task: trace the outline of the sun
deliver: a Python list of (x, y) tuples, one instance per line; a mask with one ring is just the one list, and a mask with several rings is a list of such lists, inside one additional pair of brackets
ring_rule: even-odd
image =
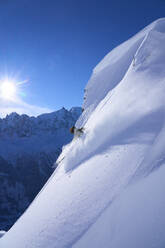
[(16, 96), (16, 84), (14, 82), (7, 80), (6, 81), (2, 81), (0, 84), (0, 96), (4, 99), (11, 100), (15, 98)]

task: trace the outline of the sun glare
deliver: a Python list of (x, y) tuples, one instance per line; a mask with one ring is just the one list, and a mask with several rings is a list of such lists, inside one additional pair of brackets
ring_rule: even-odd
[(5, 81), (1, 83), (0, 86), (0, 94), (3, 99), (5, 99), (12, 100), (16, 95), (16, 86), (13, 82), (9, 81)]

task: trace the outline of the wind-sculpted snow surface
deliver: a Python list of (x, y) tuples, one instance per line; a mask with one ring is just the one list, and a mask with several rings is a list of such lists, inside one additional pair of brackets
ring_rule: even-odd
[[(86, 111), (90, 108), (91, 113), (91, 108), (94, 109), (99, 103), (105, 97), (107, 93), (115, 88), (120, 82), (124, 76), (128, 69), (132, 61), (134, 61), (135, 55), (137, 51), (150, 32), (153, 30), (159, 32), (164, 33), (165, 30), (164, 25), (164, 19), (159, 19), (148, 26), (130, 39), (111, 51), (96, 67), (93, 71), (93, 73), (85, 89), (85, 99), (83, 107)], [(151, 53), (155, 54), (154, 50), (150, 49), (151, 47), (147, 49), (149, 49)], [(145, 58), (145, 47), (143, 50)], [(155, 45), (154, 49), (157, 47)]]
[(115, 202), (106, 209), (89, 230), (76, 244), (71, 247), (76, 248), (92, 247), (97, 248), (103, 247), (121, 248), (146, 248), (150, 247), (155, 248), (165, 248), (165, 234), (164, 236), (165, 218), (164, 212), (165, 206), (165, 201), (164, 194), (165, 182), (164, 178), (165, 170), (165, 164), (162, 163), (163, 166), (158, 170), (146, 177), (142, 180), (135, 184), (128, 187), (121, 195)]
[[(129, 188), (130, 182), (138, 181), (144, 175), (152, 175), (152, 171), (164, 164), (165, 156), (164, 146), (165, 110), (165, 73), (164, 69), (165, 59), (165, 19), (161, 19), (150, 25), (131, 39), (115, 49), (97, 66), (91, 79), (86, 89), (84, 108), (84, 112), (76, 124), (77, 127), (84, 126), (84, 134), (79, 138), (74, 138), (72, 142), (64, 148), (57, 162), (59, 166), (49, 181), (25, 213), (0, 241), (2, 248), (14, 247), (21, 248), (57, 248), (72, 247), (76, 248), (93, 247), (133, 248), (133, 240), (128, 244), (124, 237), (128, 237), (127, 228), (131, 231), (131, 225), (125, 225), (122, 218), (120, 204), (125, 204), (124, 210), (127, 215), (129, 211), (132, 193), (124, 194), (129, 203), (117, 199), (125, 187)], [(141, 248), (155, 247), (146, 237), (145, 242), (139, 242)], [(126, 247), (118, 239), (118, 233), (114, 232), (115, 224)], [(132, 238), (143, 238), (141, 234), (133, 233)], [(105, 223), (108, 227), (98, 236)], [(138, 182), (142, 191), (145, 184)], [(135, 192), (137, 197), (140, 188), (136, 188)], [(129, 219), (123, 219), (132, 222), (133, 216)], [(162, 229), (162, 223), (156, 227)], [(147, 189), (152, 184), (148, 182)], [(119, 216), (116, 222), (114, 216)], [(157, 178), (152, 181), (157, 182)], [(120, 229), (120, 219), (122, 224)], [(140, 201), (144, 198), (139, 197)], [(99, 246), (94, 245), (98, 242)]]
[[(108, 145), (117, 144), (121, 142), (123, 134), (128, 139), (131, 134), (132, 136), (132, 127), (147, 129), (140, 132), (155, 134), (161, 129), (165, 103), (164, 97), (165, 89), (165, 72), (164, 68), (165, 54), (164, 46), (165, 42), (165, 34), (160, 33), (151, 30), (147, 35), (137, 52), (132, 63), (124, 77), (112, 92), (110, 91), (97, 107), (84, 126), (86, 131), (84, 136), (81, 140), (77, 140), (74, 146), (71, 143), (71, 151), (67, 151), (67, 155), (65, 161), (65, 167), (67, 171), (75, 167), (84, 160), (96, 152), (97, 149), (102, 149), (102, 147), (107, 147)], [(157, 123), (152, 121), (156, 118), (158, 119)], [(136, 129), (133, 133), (137, 138)], [(154, 131), (155, 127), (159, 129), (155, 133)]]

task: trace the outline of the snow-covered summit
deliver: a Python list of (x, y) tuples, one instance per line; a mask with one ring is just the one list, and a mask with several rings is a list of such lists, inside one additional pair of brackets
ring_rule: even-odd
[[(165, 235), (160, 235), (164, 229), (165, 221), (162, 214), (165, 204), (161, 190), (164, 186), (162, 178), (162, 169), (165, 162), (164, 139), (165, 124), (164, 120), (165, 112), (165, 74), (164, 70), (165, 60), (165, 19), (163, 18), (151, 24), (132, 38), (116, 48), (106, 56), (95, 69), (85, 91), (84, 112), (76, 123), (77, 127), (84, 127), (84, 134), (79, 138), (73, 140), (69, 145), (65, 146), (58, 160), (59, 166), (53, 175), (27, 211), (1, 240), (0, 244), (4, 248), (12, 246), (19, 248), (33, 248), (38, 247), (43, 248), (47, 247), (52, 248), (56, 247), (60, 248), (69, 247), (79, 248), (98, 247), (128, 248), (165, 247)], [(146, 206), (153, 206), (152, 211), (142, 211), (143, 202), (144, 198)], [(155, 199), (145, 197), (141, 192), (151, 195), (153, 190)], [(159, 186), (156, 192), (154, 189), (155, 182)], [(139, 204), (133, 204), (133, 211), (131, 201), (132, 199)], [(156, 223), (156, 229), (150, 227)], [(148, 179), (140, 179), (147, 175)], [(134, 189), (131, 185), (136, 182)], [(145, 223), (139, 221), (145, 219)], [(157, 214), (158, 209), (161, 216)], [(136, 217), (132, 213), (136, 213)], [(122, 192), (127, 189), (125, 193)]]
[[(0, 120), (0, 156), (12, 159), (15, 155), (19, 153), (24, 152), (28, 154), (32, 154), (38, 151), (50, 151), (60, 147), (65, 144), (71, 140), (72, 136), (69, 132), (69, 128), (76, 122), (81, 113), (81, 108), (77, 107), (68, 111), (64, 108), (54, 112), (40, 115), (36, 117), (30, 117), (24, 114), (20, 115), (16, 113), (12, 113), (4, 118)], [(49, 145), (45, 144), (49, 143)], [(37, 144), (40, 143), (40, 145)]]
[[(104, 57), (102, 61), (94, 68), (93, 73), (85, 89), (85, 98), (84, 102), (83, 107), (87, 112), (93, 111), (98, 104), (110, 91), (113, 95), (113, 89), (118, 85), (125, 75), (131, 63), (135, 64), (136, 57), (139, 53), (140, 47), (143, 47), (143, 51), (145, 50), (144, 45), (147, 39), (147, 47), (148, 45), (148, 37), (154, 35), (158, 38), (165, 33), (165, 18), (162, 18), (155, 21), (146, 27), (144, 29), (128, 40), (114, 49), (108, 54)], [(152, 50), (151, 44), (148, 48), (152, 54), (157, 53)], [(149, 61), (147, 58), (151, 54), (144, 54), (143, 52), (143, 56)], [(153, 44), (155, 49), (158, 44)], [(156, 40), (154, 39), (151, 41), (156, 42)], [(142, 59), (141, 62), (145, 62)]]
[(81, 108), (77, 107), (75, 107), (68, 111), (67, 109), (63, 108), (57, 111), (50, 113), (43, 114), (36, 117), (28, 117), (30, 116), (24, 114), (20, 115), (14, 112), (6, 116), (6, 118), (0, 119), (0, 135), (3, 136), (8, 136), (27, 137), (36, 135), (42, 131), (40, 130), (47, 132), (54, 132), (59, 128), (65, 127), (67, 125), (68, 127), (73, 124), (74, 121), (80, 116), (81, 112)]

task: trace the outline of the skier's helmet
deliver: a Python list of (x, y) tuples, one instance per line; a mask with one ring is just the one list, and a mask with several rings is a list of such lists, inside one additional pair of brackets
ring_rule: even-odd
[(74, 134), (75, 126), (72, 126), (70, 129), (70, 133)]

